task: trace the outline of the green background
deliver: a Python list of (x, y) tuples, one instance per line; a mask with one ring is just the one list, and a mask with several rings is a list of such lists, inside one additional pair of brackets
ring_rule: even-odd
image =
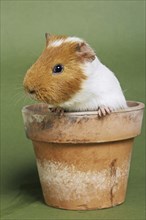
[(140, 136), (136, 138), (132, 159), (127, 195), (125, 203), (119, 206), (109, 209), (90, 211), (66, 211), (48, 207), (44, 204), (35, 163), (35, 159), (31, 142), (27, 140), (25, 136), (21, 112), (21, 107), (32, 102), (25, 98), (22, 86), (22, 81), (25, 73), (30, 66), (35, 61), (42, 51), (45, 45), (44, 33), (49, 32), (55, 34), (65, 34), (84, 38), (94, 48), (102, 62), (115, 72), (121, 84), (127, 100), (144, 101), (144, 97), (145, 81), (144, 76), (145, 68), (144, 43), (145, 39), (144, 30), (144, 13), (144, 1), (67, 1), (19, 1), (1, 1), (1, 87), (1, 182), (2, 195), (1, 197), (2, 219), (12, 219), (16, 220), (25, 219), (85, 219), (138, 220), (145, 219), (144, 215), (145, 203), (145, 165), (144, 126)]

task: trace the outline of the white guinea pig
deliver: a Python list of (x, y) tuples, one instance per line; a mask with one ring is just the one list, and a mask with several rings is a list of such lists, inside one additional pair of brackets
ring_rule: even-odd
[(49, 107), (58, 108), (62, 108), (67, 111), (80, 111), (97, 110), (99, 115), (100, 116), (108, 114), (112, 111), (122, 109), (127, 107), (126, 101), (121, 88), (119, 82), (113, 72), (100, 62), (92, 48), (83, 40), (79, 38), (75, 37), (61, 36), (46, 34), (46, 47), (41, 55), (38, 59), (27, 72), (24, 79), (24, 87), (26, 92), (33, 98), (40, 101), (47, 103)]

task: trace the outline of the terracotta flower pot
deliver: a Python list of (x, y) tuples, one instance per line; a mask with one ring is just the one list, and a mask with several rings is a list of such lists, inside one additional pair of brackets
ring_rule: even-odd
[(83, 112), (75, 112), (65, 113), (63, 117), (50, 112), (46, 104), (40, 104), (25, 106), (22, 111), (27, 137), (32, 140), (36, 157), (37, 165), (45, 201), (48, 205), (65, 209), (79, 210), (100, 209), (114, 206), (123, 203), (125, 199), (130, 164), (133, 141), (136, 136), (140, 134), (142, 122), (144, 105), (143, 103), (135, 102), (128, 102), (129, 109), (114, 112), (102, 118), (97, 117), (97, 111)]

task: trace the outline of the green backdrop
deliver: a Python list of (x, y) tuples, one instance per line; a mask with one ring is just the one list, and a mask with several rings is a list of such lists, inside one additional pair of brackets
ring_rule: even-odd
[(55, 34), (66, 34), (81, 37), (87, 40), (95, 50), (102, 61), (104, 63), (115, 72), (123, 88), (127, 100), (144, 101), (144, 90), (145, 86), (144, 71), (145, 71), (144, 64), (145, 59), (144, 54), (144, 44), (145, 39), (144, 30), (144, 13), (144, 1), (125, 1), (127, 0), (119, 1), (57, 1), (13, 1), (6, 1), (1, 1), (1, 87), (1, 159), (2, 219), (11, 219), (15, 220), (26, 219), (85, 219), (138, 220), (145, 219), (144, 214), (145, 204), (145, 169), (144, 126), (140, 136), (136, 138), (132, 159), (127, 195), (125, 203), (119, 206), (109, 209), (90, 211), (66, 211), (48, 207), (44, 204), (35, 163), (34, 155), (31, 142), (27, 140), (25, 136), (21, 112), (23, 106), (32, 102), (24, 96), (22, 82), (25, 72), (41, 53), (45, 45), (45, 40), (44, 35), (46, 31)]

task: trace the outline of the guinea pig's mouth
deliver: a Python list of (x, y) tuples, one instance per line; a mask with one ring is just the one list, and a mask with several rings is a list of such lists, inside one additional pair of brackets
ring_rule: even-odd
[(37, 101), (38, 100), (37, 96), (35, 92), (31, 93), (29, 92), (25, 92), (27, 96), (31, 98), (32, 99)]
[(40, 91), (36, 90), (25, 89), (25, 92), (28, 97), (36, 101), (40, 101), (46, 103), (47, 103), (45, 99), (44, 98), (44, 97), (41, 93)]
[(25, 94), (32, 99), (36, 100), (37, 101), (38, 100), (37, 96), (37, 92), (35, 90), (26, 88), (25, 86), (24, 88)]
[(32, 99), (36, 100), (37, 101), (38, 100), (36, 94), (35, 93), (33, 94), (28, 93), (28, 96)]
[(52, 101), (50, 97), (46, 95), (47, 93), (48, 92), (44, 89), (37, 89), (33, 87), (34, 88), (30, 87), (29, 87), (25, 85), (24, 85), (24, 90), (26, 95), (30, 98), (36, 101), (46, 103), (51, 105), (52, 103)]

